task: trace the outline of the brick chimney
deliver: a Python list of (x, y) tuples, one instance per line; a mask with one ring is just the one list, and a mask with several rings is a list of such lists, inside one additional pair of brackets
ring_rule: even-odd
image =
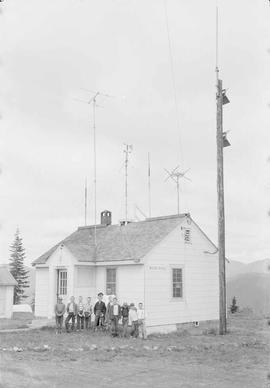
[(112, 213), (110, 211), (106, 210), (105, 210), (101, 212), (101, 225), (103, 225), (107, 226), (111, 225), (112, 221)]

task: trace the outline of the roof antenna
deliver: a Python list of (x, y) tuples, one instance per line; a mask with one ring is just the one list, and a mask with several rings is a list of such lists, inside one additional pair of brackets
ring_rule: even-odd
[(150, 156), (150, 152), (148, 152), (148, 217), (151, 218), (151, 165)]
[(176, 184), (177, 192), (177, 213), (179, 216), (180, 212), (180, 202), (179, 198), (180, 192), (180, 186), (179, 182), (181, 178), (191, 181), (192, 180), (185, 176), (186, 174), (190, 169), (181, 172), (179, 169), (180, 166), (179, 165), (170, 172), (166, 169), (165, 170), (168, 175), (166, 179), (164, 180), (166, 181), (171, 178)]
[(125, 200), (125, 224), (127, 224), (128, 220), (128, 169), (129, 155), (133, 150), (133, 146), (129, 144), (125, 144), (124, 142), (125, 149), (124, 147), (125, 161)]
[(96, 238), (97, 214), (97, 168), (96, 147), (96, 108), (101, 106), (97, 104), (97, 99), (100, 97), (115, 97), (107, 94), (104, 94), (98, 91), (93, 91), (85, 89), (82, 89), (88, 92), (93, 94), (93, 96), (87, 101), (76, 99), (75, 100), (91, 105), (92, 105), (93, 128), (93, 157), (94, 181), (93, 179), (94, 187), (94, 243), (96, 248), (97, 243)]
[(84, 207), (85, 215), (84, 213), (85, 219), (85, 226), (87, 226), (87, 198), (88, 200), (87, 196), (88, 198), (87, 185), (87, 177), (85, 180), (85, 186), (84, 195), (85, 199), (84, 197), (85, 202)]

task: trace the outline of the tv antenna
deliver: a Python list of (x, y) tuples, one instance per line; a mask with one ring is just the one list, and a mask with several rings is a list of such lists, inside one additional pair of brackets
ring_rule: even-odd
[(125, 144), (124, 142), (124, 147), (125, 161), (124, 160), (125, 168), (125, 222), (127, 225), (128, 217), (128, 169), (129, 155), (133, 150), (133, 146), (130, 144)]
[(96, 146), (96, 108), (101, 106), (97, 104), (97, 100), (101, 97), (110, 98), (115, 97), (110, 95), (102, 93), (98, 91), (94, 91), (82, 88), (85, 91), (94, 95), (87, 101), (79, 99), (73, 99), (75, 100), (92, 106), (93, 128), (93, 159), (94, 181), (93, 179), (94, 187), (94, 242), (96, 248), (96, 237), (97, 215), (97, 167)]
[(191, 169), (184, 170), (186, 171), (181, 171), (179, 170), (180, 166), (178, 164), (178, 166), (174, 168), (171, 172), (166, 169), (164, 169), (168, 175), (166, 179), (165, 178), (165, 182), (170, 179), (171, 179), (176, 183), (177, 193), (177, 213), (179, 216), (180, 212), (180, 197), (179, 199), (180, 193), (180, 179), (185, 179), (189, 181), (191, 181), (192, 180), (187, 177), (186, 178), (186, 173)]

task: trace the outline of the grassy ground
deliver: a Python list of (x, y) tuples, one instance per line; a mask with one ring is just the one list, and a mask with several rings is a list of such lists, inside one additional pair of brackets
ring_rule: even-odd
[(148, 340), (115, 338), (99, 333), (76, 333), (56, 335), (52, 329), (48, 329), (17, 333), (0, 333), (0, 357), (1, 365), (0, 388), (27, 387), (88, 387), (101, 388), (152, 387), (160, 388), (199, 387), (221, 387), (262, 388), (268, 386), (267, 375), (270, 371), (269, 358), (270, 351), (269, 340), (270, 327), (266, 319), (256, 317), (250, 314), (238, 314), (229, 318), (229, 333), (225, 336), (216, 335), (214, 330), (201, 332), (200, 330), (184, 331), (168, 335), (152, 336)]
[(6, 330), (6, 329), (10, 330), (17, 329), (28, 328), (30, 323), (32, 322), (32, 320), (26, 319), (19, 319), (21, 320), (13, 319), (0, 319), (0, 330)]

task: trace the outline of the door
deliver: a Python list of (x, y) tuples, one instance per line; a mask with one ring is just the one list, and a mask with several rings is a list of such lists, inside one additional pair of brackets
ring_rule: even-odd
[(56, 298), (60, 297), (63, 299), (63, 303), (67, 304), (67, 270), (65, 269), (57, 269), (57, 293)]

